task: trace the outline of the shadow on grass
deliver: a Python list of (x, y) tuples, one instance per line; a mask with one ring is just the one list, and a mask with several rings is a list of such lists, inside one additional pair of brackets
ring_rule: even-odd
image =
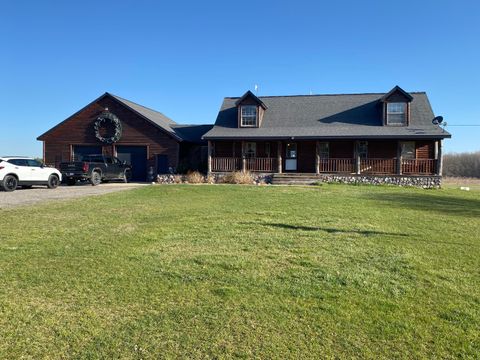
[(354, 233), (359, 234), (364, 236), (379, 235), (402, 236), (411, 236), (411, 234), (386, 232), (373, 230), (358, 230), (350, 229), (348, 230), (344, 229), (321, 227), (308, 226), (300, 225), (295, 225), (280, 223), (255, 223), (243, 223), (245, 224), (266, 226), (267, 227), (275, 227), (283, 229), (291, 230), (310, 231), (321, 231), (334, 234), (337, 233)]
[(365, 195), (368, 199), (383, 202), (401, 208), (407, 208), (444, 214), (471, 217), (480, 217), (480, 199), (471, 199), (448, 195), (439, 192), (425, 193), (398, 193), (394, 194), (376, 193), (373, 192)]

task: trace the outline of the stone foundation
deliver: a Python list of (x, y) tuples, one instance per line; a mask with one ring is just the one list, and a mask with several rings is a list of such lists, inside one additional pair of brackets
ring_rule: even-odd
[(389, 185), (404, 186), (426, 188), (440, 188), (442, 177), (440, 176), (396, 176), (392, 175), (384, 176), (376, 175), (378, 176), (349, 175), (321, 174), (316, 176), (318, 177), (320, 182), (331, 183), (359, 184), (380, 185)]
[[(437, 188), (441, 188), (442, 176), (417, 176), (373, 175), (369, 176), (365, 175), (349, 175), (327, 174), (311, 174), (312, 182), (325, 183), (333, 183), (352, 184), (357, 185), (361, 184), (370, 185), (390, 185), (410, 187), (416, 187), (428, 189)], [(173, 174), (157, 175), (156, 182), (162, 184), (188, 183), (186, 175)], [(265, 184), (271, 184), (274, 174), (255, 173), (251, 173), (254, 184), (258, 185)], [(203, 178), (202, 183), (208, 183), (212, 184), (219, 183), (225, 183), (224, 178), (228, 173), (213, 173), (209, 175), (202, 175)]]

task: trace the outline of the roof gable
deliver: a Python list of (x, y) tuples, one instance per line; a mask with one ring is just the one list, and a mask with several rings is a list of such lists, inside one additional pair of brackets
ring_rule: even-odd
[(53, 127), (38, 137), (37, 139), (42, 141), (52, 132), (59, 127), (71, 120), (77, 115), (94, 104), (106, 97), (112, 99), (136, 114), (140, 117), (171, 136), (178, 141), (183, 141), (183, 139), (177, 134), (173, 128), (177, 124), (172, 120), (161, 113), (117, 96), (106, 92), (63, 121)]
[(245, 94), (236, 101), (235, 105), (238, 106), (240, 105), (248, 100), (250, 100), (254, 102), (265, 110), (267, 109), (267, 107), (263, 101), (262, 101), (255, 95), (249, 90), (245, 93)]
[(410, 102), (414, 99), (413, 98), (412, 96), (397, 85), (379, 100), (382, 102), (394, 101), (399, 102), (401, 101)]

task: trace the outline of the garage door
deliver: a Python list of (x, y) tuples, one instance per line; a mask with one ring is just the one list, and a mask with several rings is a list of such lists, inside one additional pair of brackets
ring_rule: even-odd
[(147, 148), (144, 146), (116, 146), (117, 156), (121, 161), (125, 161), (132, 166), (132, 181), (145, 181), (147, 173)]
[(73, 148), (73, 160), (76, 161), (81, 161), (83, 157), (84, 156), (89, 155), (102, 154), (102, 146), (90, 146), (78, 145), (74, 145)]

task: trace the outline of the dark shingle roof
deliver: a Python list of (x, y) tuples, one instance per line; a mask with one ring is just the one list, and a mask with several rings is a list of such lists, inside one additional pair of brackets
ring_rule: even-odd
[(269, 108), (265, 111), (262, 123), (260, 128), (237, 128), (237, 109), (235, 103), (239, 98), (225, 98), (220, 110), (214, 128), (204, 135), (204, 139), (235, 139), (288, 138), (292, 137), (303, 138), (366, 138), (380, 137), (385, 138), (433, 137), (437, 138), (450, 137), (449, 133), (445, 132), (431, 122), (434, 116), (426, 94), (422, 92), (409, 93), (413, 98), (411, 106), (410, 126), (382, 126), (382, 110), (380, 99), (386, 94), (382, 93), (325, 95), (273, 96), (258, 97)]
[(114, 99), (136, 113), (147, 121), (151, 123), (155, 126), (161, 129), (170, 135), (175, 139), (179, 141), (185, 141), (199, 143), (203, 143), (202, 136), (211, 129), (213, 125), (180, 125), (165, 115), (159, 112), (113, 94), (107, 92), (69, 117), (37, 138), (39, 140), (44, 140), (45, 136), (59, 126), (70, 120), (76, 115), (92, 104), (107, 96)]
[(173, 127), (177, 123), (160, 112), (154, 110), (138, 104), (131, 101), (109, 93), (106, 93), (139, 114), (143, 117), (162, 129), (171, 135), (178, 140), (184, 140), (177, 135)]
[(202, 138), (205, 133), (212, 129), (213, 125), (181, 125), (177, 124), (177, 125), (172, 126), (177, 135), (185, 141), (201, 144), (206, 142)]

